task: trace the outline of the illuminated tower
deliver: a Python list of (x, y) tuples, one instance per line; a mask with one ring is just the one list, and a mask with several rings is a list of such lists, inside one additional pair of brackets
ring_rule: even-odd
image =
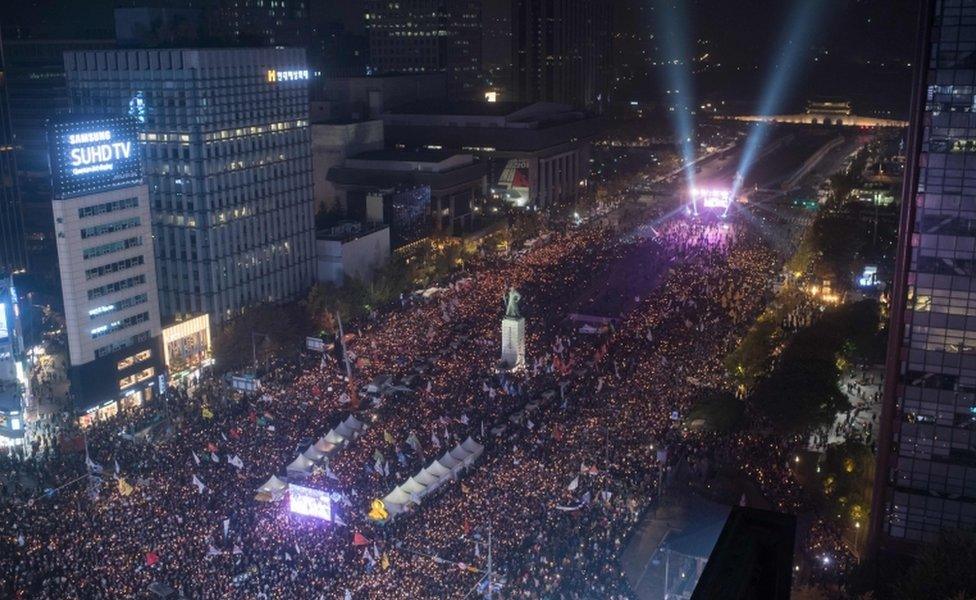
[(973, 50), (976, 46), (976, 30), (966, 26), (976, 20), (976, 0), (928, 0), (924, 5), (912, 100), (908, 158), (902, 201), (899, 243), (891, 308), (891, 319), (870, 538), (872, 550), (887, 552), (911, 551), (917, 543), (931, 541), (944, 529), (972, 529), (976, 524), (976, 430), (973, 426), (976, 415), (976, 141), (976, 114), (973, 110)]

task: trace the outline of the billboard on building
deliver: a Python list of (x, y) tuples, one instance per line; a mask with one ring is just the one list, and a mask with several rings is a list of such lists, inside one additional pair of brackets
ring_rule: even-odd
[(138, 133), (138, 120), (127, 116), (114, 117), (76, 118), (53, 121), (49, 127), (48, 143), (52, 181), (54, 199), (65, 199), (97, 193), (142, 183), (142, 171)]

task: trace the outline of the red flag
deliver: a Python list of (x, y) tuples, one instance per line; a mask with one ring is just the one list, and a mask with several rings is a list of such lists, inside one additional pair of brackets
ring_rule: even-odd
[(469, 522), (466, 519), (463, 523), (463, 531), (465, 536), (469, 535), (471, 531), (471, 527)]
[(145, 561), (147, 566), (151, 567), (156, 564), (159, 560), (158, 554), (153, 551), (149, 551), (146, 555)]
[(217, 452), (218, 448), (213, 442), (207, 444), (207, 448), (209, 452), (213, 453)]
[(354, 534), (352, 544), (355, 546), (363, 546), (368, 544), (369, 540), (359, 532), (357, 530)]

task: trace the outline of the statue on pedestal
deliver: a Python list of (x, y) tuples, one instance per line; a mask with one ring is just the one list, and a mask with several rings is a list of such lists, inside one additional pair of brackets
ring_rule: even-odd
[(502, 342), (501, 363), (503, 368), (516, 370), (524, 368), (525, 364), (525, 319), (521, 314), (518, 306), (521, 296), (514, 287), (507, 292), (505, 304), (505, 315), (502, 320)]
[(505, 318), (512, 318), (516, 319), (521, 317), (518, 306), (518, 302), (521, 300), (521, 296), (517, 290), (513, 287), (508, 290), (506, 301), (506, 311)]

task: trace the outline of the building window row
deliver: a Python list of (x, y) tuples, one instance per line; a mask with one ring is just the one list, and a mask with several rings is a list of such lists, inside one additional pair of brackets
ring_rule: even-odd
[(135, 306), (148, 302), (148, 294), (144, 293), (113, 303), (100, 306), (89, 310), (90, 319), (94, 319), (100, 316), (120, 311)]
[(127, 347), (147, 341), (151, 338), (151, 333), (147, 330), (123, 340), (118, 341), (96, 349), (94, 353), (96, 359), (104, 357)]
[(115, 321), (109, 324), (104, 325), (91, 329), (91, 335), (92, 339), (98, 339), (105, 336), (141, 323), (145, 322), (149, 320), (149, 312), (145, 312)]
[(144, 273), (136, 276), (125, 279), (88, 290), (87, 294), (90, 301), (106, 295), (146, 283), (146, 277)]
[(145, 262), (144, 256), (141, 255), (125, 259), (97, 267), (94, 267), (86, 270), (86, 279), (89, 280), (128, 269), (137, 266), (142, 266)]
[(123, 199), (80, 208), (78, 210), (78, 216), (82, 219), (103, 214), (134, 208), (138, 207), (138, 198), (133, 197)]
[(89, 248), (83, 249), (83, 258), (86, 260), (121, 251), (131, 248), (143, 246), (143, 237), (137, 236), (114, 242), (112, 242)]
[(127, 230), (141, 225), (141, 219), (138, 217), (131, 218), (81, 229), (81, 238), (84, 239), (95, 237), (111, 233)]

